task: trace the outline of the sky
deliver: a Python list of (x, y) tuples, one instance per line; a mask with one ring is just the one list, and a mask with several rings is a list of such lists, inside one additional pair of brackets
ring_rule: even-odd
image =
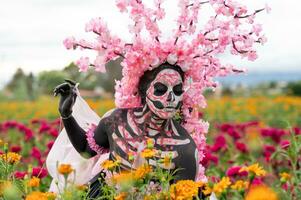
[[(26, 73), (32, 72), (37, 73), (44, 70), (61, 69), (71, 62), (76, 60), (82, 55), (82, 51), (67, 51), (61, 42), (68, 36), (75, 36), (78, 38), (88, 38), (92, 36), (84, 31), (85, 24), (92, 18), (97, 17), (103, 17), (114, 34), (122, 35), (125, 39), (129, 38), (127, 27), (129, 23), (127, 15), (119, 13), (115, 5), (115, 0), (8, 0), (0, 0), (0, 86), (8, 81), (17, 68), (21, 67)], [(300, 21), (301, 15), (300, 9), (301, 5), (301, 0), (242, 0), (245, 4), (254, 9), (262, 8), (267, 3), (272, 9), (271, 14), (261, 13), (258, 14), (258, 21), (263, 24), (264, 32), (269, 41), (263, 46), (258, 47), (259, 58), (254, 62), (226, 56), (225, 60), (238, 66), (246, 67), (251, 72), (256, 71), (301, 71), (301, 39), (300, 35), (301, 31), (301, 25)], [(165, 0), (163, 5), (167, 11), (167, 16), (177, 16), (177, 9), (175, 0)], [(172, 30), (174, 18), (169, 17), (163, 25), (163, 32)]]

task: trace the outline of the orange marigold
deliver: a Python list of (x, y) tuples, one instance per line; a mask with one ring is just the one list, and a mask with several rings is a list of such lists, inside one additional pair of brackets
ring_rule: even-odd
[(141, 152), (141, 156), (144, 158), (150, 158), (154, 157), (156, 153), (155, 149), (145, 149)]
[(35, 191), (33, 192), (28, 195), (27, 195), (25, 200), (48, 200), (48, 198), (45, 193), (37, 191)]
[(19, 162), (21, 158), (21, 155), (18, 154), (14, 152), (9, 152), (6, 154), (1, 154), (0, 157), (2, 160), (10, 164), (15, 164)]
[(125, 200), (127, 196), (127, 193), (125, 192), (121, 192), (120, 194), (114, 197), (114, 200)]
[(220, 182), (216, 183), (213, 187), (213, 192), (214, 192), (218, 195), (219, 195), (227, 189), (231, 184), (230, 178), (228, 177), (223, 177)]
[(40, 183), (40, 179), (36, 177), (32, 177), (28, 182), (27, 185), (30, 187), (39, 187)]
[(135, 170), (134, 174), (134, 178), (137, 179), (141, 179), (143, 178), (152, 171), (152, 170), (151, 166), (147, 165), (143, 165), (139, 167)]
[(251, 187), (245, 198), (245, 200), (278, 200), (278, 197), (276, 193), (271, 189), (265, 185), (256, 185)]
[(60, 174), (67, 175), (74, 171), (74, 170), (70, 164), (60, 164), (58, 168), (58, 171)]
[(177, 184), (172, 184), (170, 188), (170, 196), (172, 200), (177, 200), (192, 199), (192, 198), (197, 196), (200, 185), (200, 184), (195, 182), (191, 180), (181, 180), (176, 183)]

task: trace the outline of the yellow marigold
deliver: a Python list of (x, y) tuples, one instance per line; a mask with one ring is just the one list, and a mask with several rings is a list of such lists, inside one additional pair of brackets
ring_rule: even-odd
[(104, 169), (108, 169), (109, 170), (113, 169), (116, 165), (117, 164), (113, 161), (111, 160), (108, 160), (104, 161), (101, 165)]
[(0, 139), (0, 145), (1, 147), (4, 143), (3, 140)]
[(231, 184), (231, 182), (229, 177), (223, 177), (220, 182), (216, 183), (213, 187), (213, 192), (214, 192), (218, 195), (225, 191)]
[(172, 159), (170, 155), (165, 155), (163, 159), (163, 164), (165, 168), (169, 168), (171, 165), (171, 161)]
[(52, 192), (45, 192), (45, 196), (46, 196), (48, 200), (55, 200), (57, 196), (56, 193)]
[(40, 179), (36, 177), (32, 177), (28, 182), (27, 185), (30, 187), (39, 187), (40, 183)]
[(36, 191), (33, 192), (28, 195), (27, 195), (25, 200), (48, 200), (48, 198), (46, 194), (42, 192)]
[(0, 157), (2, 160), (10, 164), (15, 164), (19, 162), (21, 158), (21, 155), (18, 154), (13, 152), (9, 152), (6, 154), (1, 154)]
[(121, 192), (120, 194), (114, 197), (114, 200), (125, 200), (127, 196), (127, 193), (125, 192)]
[(245, 200), (278, 200), (277, 194), (271, 189), (268, 187), (264, 185), (255, 185), (257, 186), (252, 186), (247, 194), (245, 198)]
[(249, 186), (249, 182), (247, 181), (239, 180), (235, 182), (231, 187), (232, 189), (240, 191), (240, 190), (244, 190), (248, 188)]
[(60, 174), (67, 175), (74, 171), (74, 170), (70, 164), (60, 164), (58, 168), (58, 171)]
[(120, 172), (122, 173), (114, 174), (112, 177), (112, 179), (113, 183), (118, 184), (130, 181), (133, 179), (133, 174), (130, 172)]
[(141, 152), (141, 156), (144, 158), (151, 158), (155, 156), (156, 152), (154, 149), (145, 149)]
[(211, 194), (212, 192), (212, 188), (207, 184), (206, 183), (203, 190), (202, 188), (202, 193), (207, 196)]
[(172, 184), (170, 188), (170, 196), (172, 200), (177, 200), (192, 199), (198, 195), (199, 185), (200, 187), (199, 183), (197, 183), (191, 180), (181, 180), (176, 183), (177, 184)]
[(247, 167), (242, 167), (239, 172), (245, 171), (253, 173), (257, 176), (264, 176), (266, 175), (266, 171), (260, 166), (258, 165), (260, 164), (256, 163)]
[(151, 166), (147, 165), (143, 165), (139, 167), (135, 170), (134, 174), (134, 178), (137, 179), (139, 179), (144, 178), (147, 174), (151, 172), (152, 170)]
[(77, 189), (83, 191), (87, 190), (88, 188), (88, 186), (84, 184), (85, 185), (80, 185), (76, 186)]
[(286, 182), (290, 180), (291, 179), (291, 175), (290, 174), (286, 172), (283, 172), (278, 175), (282, 178), (281, 179), (280, 178), (281, 182)]

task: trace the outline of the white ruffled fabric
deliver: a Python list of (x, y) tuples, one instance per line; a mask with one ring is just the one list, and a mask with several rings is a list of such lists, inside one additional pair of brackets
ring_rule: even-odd
[[(69, 176), (69, 180), (73, 182), (77, 185), (85, 184), (101, 171), (101, 163), (105, 160), (109, 158), (109, 153), (98, 155), (88, 159), (83, 158), (75, 149), (71, 143), (66, 132), (64, 128), (55, 141), (50, 152), (47, 157), (46, 164), (47, 169), (50, 175), (53, 179), (49, 189), (49, 191), (56, 192), (62, 191), (65, 182), (64, 177), (57, 172), (57, 164), (71, 164), (75, 171), (74, 175)], [(91, 124), (98, 124), (101, 118), (94, 112), (80, 95), (77, 90), (78, 95), (75, 103), (73, 107), (73, 111), (72, 115), (76, 120), (79, 125), (86, 131), (88, 130)]]

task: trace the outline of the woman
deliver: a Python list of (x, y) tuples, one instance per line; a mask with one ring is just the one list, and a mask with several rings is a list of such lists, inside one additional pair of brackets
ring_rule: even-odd
[[(72, 107), (75, 101), (77, 95), (74, 89), (75, 84), (71, 82), (67, 82), (58, 86), (54, 89), (55, 94), (61, 94), (59, 109), (65, 129), (72, 144), (79, 153), (87, 158), (109, 151), (109, 159), (114, 160), (121, 157), (121, 165), (122, 169), (129, 170), (132, 165), (128, 159), (128, 154), (131, 153), (137, 154), (146, 147), (147, 140), (152, 140), (154, 144), (154, 148), (162, 151), (162, 156), (167, 154), (172, 155), (172, 160), (167, 169), (171, 169), (182, 168), (176, 174), (175, 180), (182, 180), (186, 179), (195, 180), (198, 168), (198, 158), (196, 144), (186, 130), (174, 118), (176, 114), (180, 109), (182, 104), (184, 73), (179, 66), (165, 63), (150, 71), (146, 71), (140, 79), (138, 89), (142, 103), (142, 107), (126, 109), (115, 109), (100, 120), (99, 124), (87, 132), (82, 129), (72, 115)], [(98, 180), (99, 174), (91, 180), (91, 190), (88, 197), (96, 197), (100, 195), (100, 184)], [(149, 161), (150, 165), (156, 165), (155, 161), (151, 159)], [(134, 167), (139, 165), (137, 160)]]

